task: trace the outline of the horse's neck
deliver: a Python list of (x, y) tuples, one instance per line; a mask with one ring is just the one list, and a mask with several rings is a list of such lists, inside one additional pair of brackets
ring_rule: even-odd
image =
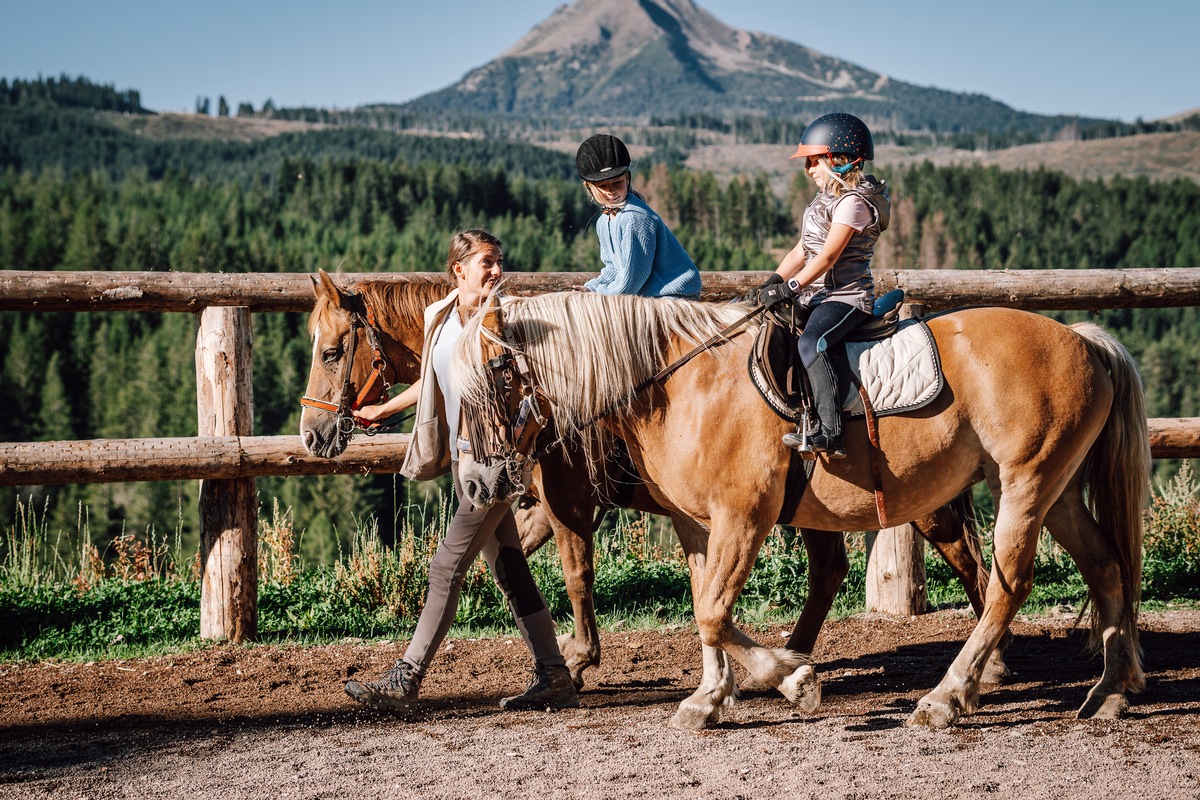
[(423, 319), (412, 320), (407, 319), (391, 323), (385, 328), (381, 326), (381, 332), (385, 334), (387, 340), (394, 346), (402, 346), (421, 358), (424, 345), (424, 330)]
[(377, 325), (381, 334), (380, 341), (385, 357), (396, 366), (398, 372), (411, 372), (411, 375), (400, 375), (401, 382), (412, 383), (419, 377), (420, 361), (423, 357), (424, 339), (424, 308), (449, 294), (450, 288), (436, 285), (424, 286), (414, 284), (401, 290), (398, 286), (391, 291), (418, 290), (420, 303), (391, 303), (381, 294), (376, 301), (378, 305), (376, 311)]

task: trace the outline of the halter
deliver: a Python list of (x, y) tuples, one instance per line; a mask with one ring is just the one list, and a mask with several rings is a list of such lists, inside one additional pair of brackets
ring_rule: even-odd
[[(361, 293), (347, 293), (345, 298), (353, 301), (354, 309), (347, 309), (350, 316), (349, 340), (343, 366), (343, 379), (341, 391), (336, 404), (304, 395), (300, 400), (301, 407), (313, 408), (335, 414), (338, 432), (347, 437), (357, 428), (373, 434), (374, 430), (361, 424), (353, 414), (373, 396), (387, 397), (391, 387), (385, 376), (385, 371), (389, 366), (379, 344), (374, 310)], [(355, 396), (352, 378), (354, 359), (360, 329), (365, 330), (368, 341), (372, 348), (372, 369), (360, 391)]]
[[(492, 466), (499, 460), (516, 493), (525, 493), (531, 483), (531, 474), (540, 453), (529, 455), (537, 436), (550, 420), (552, 404), (549, 397), (534, 382), (524, 354), (508, 337), (507, 332), (501, 323), (502, 338), (493, 340), (503, 351), (486, 361), (484, 367), (491, 375), (491, 386), (482, 408), (467, 408), (465, 418), (473, 460)], [(521, 398), (510, 416), (505, 402), (515, 386), (520, 386)]]

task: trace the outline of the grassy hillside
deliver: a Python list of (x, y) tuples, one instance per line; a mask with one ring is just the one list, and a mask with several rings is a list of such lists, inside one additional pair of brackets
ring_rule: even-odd
[[(1047, 169), (1079, 179), (1107, 179), (1117, 175), (1163, 181), (1183, 178), (1200, 183), (1200, 130), (1140, 134), (1104, 139), (1034, 143), (993, 150), (955, 148), (946, 146), (879, 144), (875, 163), (886, 168), (899, 168), (926, 161), (938, 166), (995, 166), (1005, 170)], [(149, 142), (177, 141), (255, 143), (281, 136), (323, 133), (331, 146), (337, 139), (330, 125), (299, 120), (246, 117), (221, 118), (190, 114), (129, 115), (106, 114), (102, 118), (115, 128)], [(682, 155), (686, 168), (712, 172), (725, 179), (734, 175), (767, 175), (780, 197), (797, 173), (795, 162), (787, 160), (792, 148), (786, 144), (748, 144), (735, 142), (735, 136), (710, 133), (698, 138)], [(627, 139), (635, 158), (643, 161), (661, 158), (653, 145), (671, 137), (672, 128), (661, 126), (650, 128), (619, 128), (619, 133)], [(598, 128), (591, 127), (546, 132), (523, 140), (571, 158), (580, 142)], [(395, 133), (415, 146), (417, 139), (485, 140), (481, 132), (410, 132)], [(469, 152), (470, 146), (455, 145), (454, 151)], [(402, 140), (394, 145), (398, 151), (407, 149)]]
[[(1083, 180), (1104, 180), (1119, 175), (1132, 178), (1143, 177), (1153, 181), (1169, 181), (1181, 178), (1200, 183), (1200, 132), (1151, 133), (1108, 139), (1030, 144), (989, 151), (941, 147), (882, 145), (876, 147), (875, 165), (884, 168), (901, 168), (927, 161), (937, 166), (994, 166), (1004, 170), (1049, 170)], [(697, 145), (688, 155), (684, 163), (690, 169), (711, 171), (721, 176), (765, 173), (779, 192), (800, 173), (795, 162), (788, 160), (793, 148), (783, 145), (722, 143)]]

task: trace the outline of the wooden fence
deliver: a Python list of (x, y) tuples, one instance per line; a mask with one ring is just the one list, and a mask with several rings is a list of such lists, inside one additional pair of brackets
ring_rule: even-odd
[[(253, 639), (257, 628), (257, 503), (253, 478), (268, 475), (397, 472), (409, 438), (401, 434), (357, 437), (340, 457), (328, 460), (307, 455), (297, 436), (252, 436), (251, 338), (250, 315), (254, 312), (308, 312), (313, 304), (312, 280), (308, 274), (225, 274), (0, 270), (0, 311), (88, 312), (103, 311), (189, 312), (197, 314), (198, 437), (0, 444), (0, 486), (199, 479), (202, 562), (201, 635), (208, 638)], [(1200, 305), (1200, 268), (1141, 270), (946, 271), (942, 270), (875, 271), (875, 281), (881, 291), (904, 288), (909, 302), (933, 310), (968, 305), (992, 305), (1047, 310), (1190, 306)], [(876, 536), (867, 598), (872, 607), (894, 613), (917, 613), (925, 605), (922, 548), (909, 525)], [(1149, 420), (1154, 457), (1200, 457), (1200, 418)], [(593, 276), (587, 273), (510, 274), (507, 290), (516, 295), (567, 289)], [(704, 298), (719, 301), (741, 295), (762, 281), (763, 273), (704, 273)], [(345, 281), (364, 278), (404, 281), (409, 275), (341, 275)]]

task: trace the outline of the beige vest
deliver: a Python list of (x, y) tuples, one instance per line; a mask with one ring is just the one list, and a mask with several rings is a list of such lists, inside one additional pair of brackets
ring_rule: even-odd
[(416, 407), (416, 417), (411, 438), (401, 472), (405, 477), (415, 480), (431, 480), (448, 472), (451, 465), (448, 424), (444, 421), (444, 400), (433, 368), (431, 355), (435, 336), (448, 314), (456, 311), (458, 292), (456, 288), (446, 298), (427, 307), (424, 314), (424, 340), (420, 379), (421, 388)]
[[(424, 312), (424, 338), (421, 367), (421, 388), (416, 407), (416, 417), (407, 453), (400, 471), (405, 477), (415, 480), (431, 480), (447, 473), (452, 465), (448, 426), (444, 418), (445, 401), (432, 365), (432, 351), (435, 337), (449, 313), (455, 313), (459, 291), (456, 287), (445, 299), (429, 305)], [(511, 298), (500, 296), (499, 300), (503, 304)]]

